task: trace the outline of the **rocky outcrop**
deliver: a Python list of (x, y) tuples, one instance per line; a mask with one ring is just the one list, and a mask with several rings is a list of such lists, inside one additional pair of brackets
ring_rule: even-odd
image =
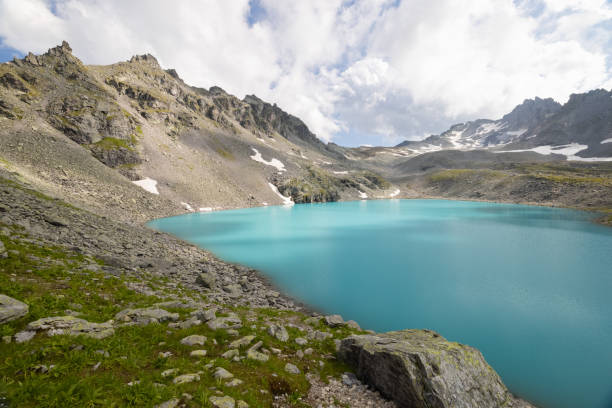
[(6, 295), (0, 294), (0, 325), (20, 318), (24, 316), (28, 313), (29, 307), (28, 305), (18, 300), (12, 298)]
[(414, 408), (466, 408), (531, 407), (531, 405), (514, 397), (506, 388), (497, 374), (486, 362), (480, 352), (472, 347), (448, 341), (435, 332), (427, 330), (405, 330), (381, 334), (350, 336), (342, 341), (339, 352), (339, 357), (356, 369), (358, 378), (379, 390), (382, 394), (395, 401), (399, 407)]
[(57, 316), (44, 318), (37, 320), (28, 324), (26, 328), (26, 332), (35, 332), (46, 331), (48, 335), (73, 335), (71, 336), (83, 335), (94, 338), (101, 339), (105, 338), (114, 334), (114, 330), (110, 322), (100, 323), (95, 323), (71, 316)]

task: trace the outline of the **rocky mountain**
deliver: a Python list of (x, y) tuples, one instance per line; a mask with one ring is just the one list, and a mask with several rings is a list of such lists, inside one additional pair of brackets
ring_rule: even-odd
[(401, 143), (395, 147), (414, 154), (448, 149), (467, 150), (481, 149), (514, 150), (531, 150), (543, 154), (557, 153), (573, 160), (590, 159), (612, 160), (612, 145), (609, 141), (612, 136), (612, 93), (601, 89), (582, 94), (572, 94), (567, 103), (562, 105), (549, 98), (545, 99), (538, 98), (526, 100), (500, 119), (496, 120), (481, 119), (455, 125), (440, 135), (433, 135), (421, 141), (406, 141)]

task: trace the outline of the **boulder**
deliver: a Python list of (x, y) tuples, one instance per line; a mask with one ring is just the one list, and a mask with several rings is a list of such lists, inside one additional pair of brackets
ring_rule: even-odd
[(286, 372), (293, 374), (300, 374), (300, 371), (298, 367), (293, 364), (289, 363), (287, 363), (284, 368)]
[(196, 279), (196, 283), (206, 288), (211, 289), (215, 286), (216, 278), (214, 274), (210, 272), (203, 272), (199, 273)]
[(211, 396), (210, 398), (209, 396), (209, 401), (213, 407), (218, 408), (235, 408), (235, 400), (232, 398), (228, 396)]
[(59, 316), (43, 318), (27, 324), (26, 330), (31, 332), (46, 331), (48, 335), (73, 335), (71, 336), (83, 335), (98, 339), (102, 339), (114, 334), (114, 330), (110, 322), (100, 323), (89, 322), (83, 319), (77, 318), (73, 316)]
[(163, 309), (152, 307), (151, 308), (133, 309), (126, 309), (119, 312), (115, 315), (115, 319), (117, 322), (131, 324), (145, 325), (153, 323), (158, 323), (168, 321), (176, 321), (180, 318), (178, 313), (171, 313)]
[(199, 345), (204, 345), (208, 339), (204, 336), (200, 335), (191, 335), (182, 339), (179, 343), (190, 346)]
[(350, 336), (342, 341), (339, 352), (339, 357), (355, 369), (359, 379), (379, 390), (381, 394), (395, 401), (399, 407), (422, 408), (465, 408), (532, 407), (531, 405), (515, 398), (504, 385), (495, 371), (488, 365), (479, 351), (471, 347), (457, 343), (448, 341), (435, 332), (427, 330), (405, 330), (374, 335), (356, 335)]
[(224, 329), (237, 329), (242, 327), (242, 322), (239, 318), (231, 316), (226, 317), (222, 317), (211, 320), (207, 323), (208, 327), (213, 330)]
[(2, 324), (15, 320), (24, 316), (28, 313), (29, 307), (28, 305), (20, 301), (5, 295), (0, 294), (0, 324)]
[(192, 374), (185, 374), (178, 376), (173, 379), (173, 383), (176, 384), (180, 384), (192, 382), (196, 381), (200, 381), (200, 377), (199, 374), (194, 373)]
[(342, 317), (341, 316), (336, 314), (337, 315), (329, 315), (324, 317), (325, 323), (330, 327), (339, 327), (345, 325), (345, 323)]
[(287, 331), (284, 326), (280, 325), (275, 325), (273, 324), (268, 327), (268, 333), (280, 341), (285, 342), (289, 340), (289, 335)]

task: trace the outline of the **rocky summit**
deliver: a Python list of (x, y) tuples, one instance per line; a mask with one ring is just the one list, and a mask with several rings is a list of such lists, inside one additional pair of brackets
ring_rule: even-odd
[(439, 197), (547, 204), (601, 211), (604, 224), (612, 211), (612, 164), (595, 160), (612, 156), (607, 138), (609, 93), (600, 90), (573, 96), (565, 106), (544, 98), (525, 102), (500, 120), (479, 120), (454, 126), (443, 134), (398, 146), (349, 148), (321, 142), (302, 120), (252, 94), (240, 99), (215, 86), (206, 90), (183, 82), (178, 71), (163, 66), (149, 53), (107, 66), (85, 66), (66, 42), (40, 55), (29, 54), (0, 65), (0, 333), (0, 406), (90, 406), (227, 407), (292, 406), (463, 407), (530, 406), (512, 396), (476, 349), (447, 341), (433, 332), (411, 330), (382, 334), (371, 333), (338, 315), (320, 316), (279, 292), (254, 269), (221, 261), (206, 251), (144, 226), (149, 219), (186, 213), (271, 205), (365, 199)]

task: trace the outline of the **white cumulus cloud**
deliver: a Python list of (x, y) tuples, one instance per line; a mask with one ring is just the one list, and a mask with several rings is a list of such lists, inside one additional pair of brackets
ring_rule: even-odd
[(24, 51), (42, 52), (66, 39), (86, 64), (108, 64), (147, 52), (154, 54), (165, 68), (174, 67), (188, 84), (205, 87), (217, 85), (240, 97), (253, 93), (303, 119), (320, 138), (347, 144), (393, 144), (405, 138), (418, 138), (443, 130), (454, 122), (481, 117), (498, 118), (528, 97), (552, 97), (563, 103), (570, 94), (600, 87), (612, 88), (612, 73), (608, 65), (612, 40), (612, 7), (604, 0), (438, 0), (432, 3), (415, 0), (323, 0), (301, 1), (263, 0), (186, 0), (170, 2), (160, 0), (136, 1), (108, 0), (0, 0), (0, 37), (2, 45)]

